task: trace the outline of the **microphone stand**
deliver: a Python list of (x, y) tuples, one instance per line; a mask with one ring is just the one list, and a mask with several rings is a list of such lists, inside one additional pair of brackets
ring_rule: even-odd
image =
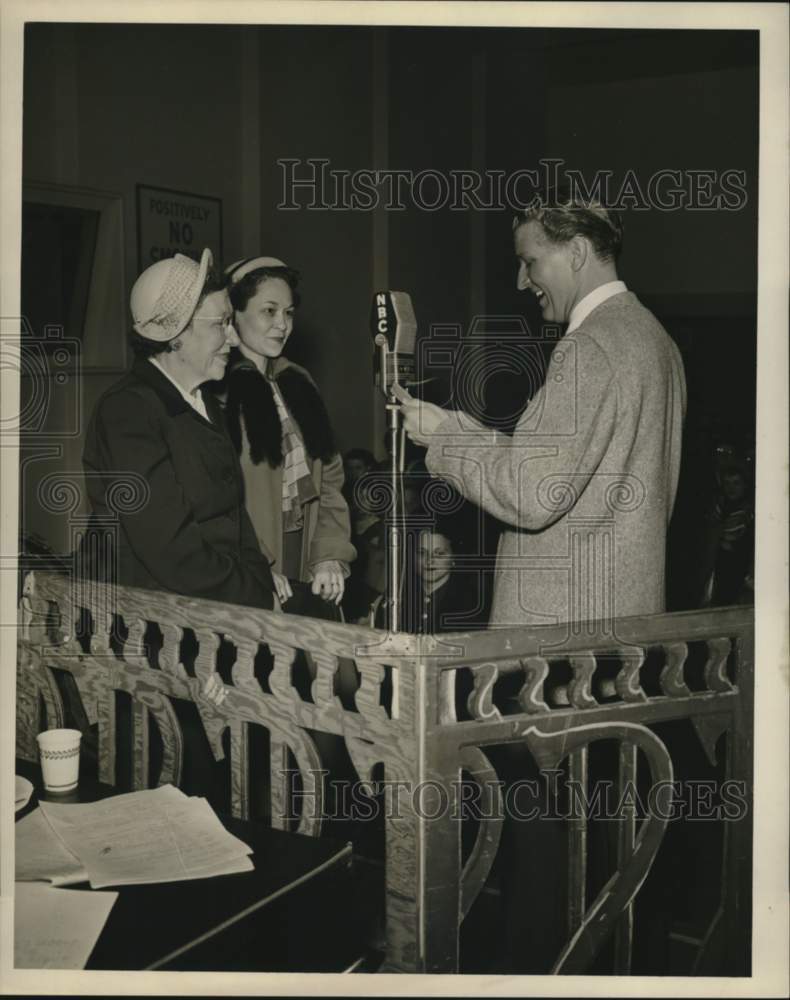
[(388, 416), (388, 431), (390, 442), (390, 477), (392, 492), (392, 506), (388, 536), (388, 623), (388, 630), (396, 634), (400, 631), (401, 605), (400, 593), (401, 589), (401, 535), (400, 526), (402, 521), (400, 478), (400, 405), (392, 389), (394, 371), (390, 371), (389, 359), (390, 355), (386, 342), (380, 345), (382, 379), (387, 399), (386, 408)]

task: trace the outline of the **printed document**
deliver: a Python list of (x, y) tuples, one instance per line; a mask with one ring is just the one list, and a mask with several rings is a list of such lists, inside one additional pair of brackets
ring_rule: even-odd
[(54, 831), (41, 810), (37, 808), (15, 824), (15, 880), (20, 881), (48, 881), (55, 885), (65, 885), (88, 881), (88, 875), (78, 858), (67, 849), (63, 842)]
[(14, 964), (16, 968), (37, 969), (83, 969), (102, 931), (111, 910), (118, 896), (117, 892), (96, 892), (61, 889), (37, 882), (19, 882), (15, 884), (14, 933)]
[(242, 872), (252, 870), (251, 849), (242, 841), (228, 833), (205, 799), (187, 796), (171, 785), (115, 796), (91, 804), (59, 804), (42, 801), (41, 810), (67, 850), (76, 856), (85, 869), (92, 887), (174, 881)]

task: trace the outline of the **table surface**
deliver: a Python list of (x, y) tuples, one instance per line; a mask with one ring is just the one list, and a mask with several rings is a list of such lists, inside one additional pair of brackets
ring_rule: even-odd
[[(272, 829), (257, 823), (238, 820), (224, 815), (219, 817), (225, 827), (251, 847), (254, 869), (249, 872), (187, 881), (116, 887), (119, 895), (87, 964), (88, 969), (136, 970), (157, 968), (168, 965), (197, 946), (259, 912), (270, 903), (298, 890), (316, 876), (331, 870), (340, 871), (351, 864), (351, 844), (327, 838), (314, 838)], [(76, 793), (54, 796), (43, 791), (39, 766), (17, 759), (16, 774), (28, 778), (34, 785), (34, 792), (28, 805), (16, 815), (17, 821), (37, 806), (38, 800), (66, 802), (91, 802), (117, 793), (113, 787), (82, 776)], [(90, 891), (89, 884), (72, 887)], [(216, 968), (222, 970), (222, 959), (218, 956)], [(342, 965), (346, 958), (337, 956)]]

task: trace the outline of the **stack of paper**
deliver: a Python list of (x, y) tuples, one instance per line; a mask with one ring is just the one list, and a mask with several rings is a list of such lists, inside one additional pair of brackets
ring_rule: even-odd
[[(205, 799), (187, 796), (170, 784), (154, 789), (115, 796), (91, 804), (60, 804), (41, 802), (40, 810), (50, 833), (44, 828), (40, 817), (23, 833), (49, 842), (35, 846), (35, 853), (23, 844), (23, 835), (17, 836), (17, 879), (43, 878), (73, 881), (87, 878), (93, 888), (118, 885), (176, 881), (249, 871), (253, 868), (248, 845), (227, 832)], [(35, 855), (48, 861), (36, 870)], [(37, 815), (33, 813), (17, 826)]]
[(76, 856), (69, 851), (53, 830), (40, 808), (39, 807), (15, 824), (15, 879), (22, 882), (41, 881), (48, 881), (57, 886), (74, 884), (88, 881), (88, 874)]
[(16, 968), (43, 969), (83, 969), (102, 931), (118, 895), (117, 891), (96, 893), (58, 889), (33, 882), (20, 883), (15, 886), (14, 933), (14, 964)]

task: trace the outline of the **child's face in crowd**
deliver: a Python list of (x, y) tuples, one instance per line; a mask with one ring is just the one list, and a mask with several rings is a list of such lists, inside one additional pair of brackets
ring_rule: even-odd
[(417, 570), (424, 583), (431, 584), (441, 580), (448, 575), (452, 567), (453, 553), (451, 544), (447, 538), (439, 533), (426, 531), (421, 533), (418, 551)]
[(727, 500), (734, 501), (742, 499), (746, 492), (744, 479), (740, 473), (731, 473), (724, 476), (722, 486), (723, 494)]

